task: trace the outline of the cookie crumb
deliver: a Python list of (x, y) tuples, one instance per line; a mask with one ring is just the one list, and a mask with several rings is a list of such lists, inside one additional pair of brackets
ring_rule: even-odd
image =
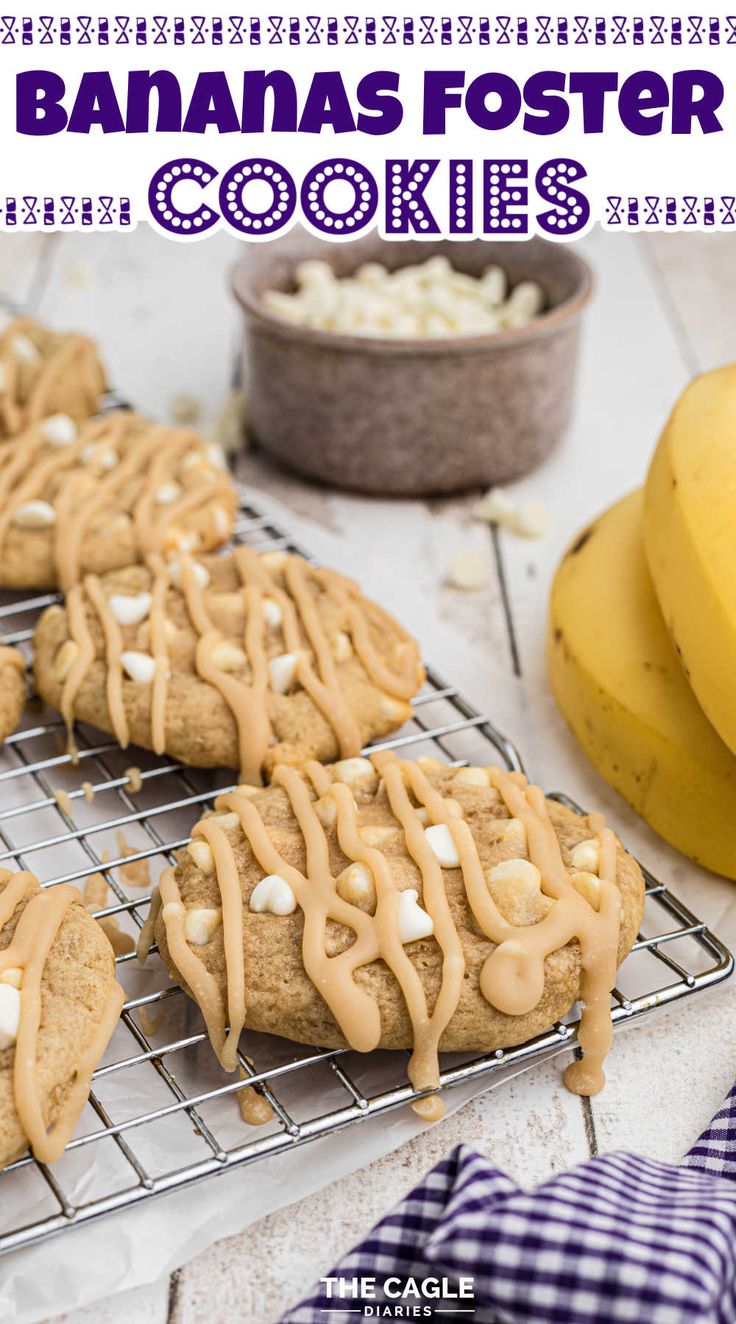
[(201, 401), (191, 393), (179, 392), (171, 399), (169, 405), (169, 413), (173, 422), (182, 425), (195, 424), (201, 416)]
[(53, 791), (53, 797), (59, 809), (65, 814), (70, 817), (72, 816), (72, 804), (69, 793), (62, 789), (57, 789)]
[[(122, 882), (136, 888), (150, 888), (150, 863), (148, 859), (139, 859), (119, 866), (119, 875)], [(119, 856), (126, 857), (138, 854), (138, 848), (128, 844), (122, 831), (117, 831), (116, 838)]]
[(129, 784), (128, 789), (132, 795), (138, 794), (142, 789), (143, 783), (142, 776), (142, 772), (139, 767), (133, 766), (125, 769), (124, 775), (127, 779)]
[[(262, 1126), (271, 1120), (274, 1114), (273, 1108), (259, 1090), (252, 1086), (248, 1086), (236, 1093), (238, 1105), (242, 1119), (249, 1126)], [(248, 1077), (242, 1065), (239, 1070), (240, 1079), (247, 1081)]]
[(447, 581), (450, 586), (462, 591), (476, 591), (482, 588), (487, 583), (488, 574), (487, 557), (482, 553), (470, 548), (465, 548), (457, 551), (452, 557), (447, 576)]
[(81, 782), (81, 790), (83, 791), (85, 800), (90, 805), (94, 799), (95, 792), (92, 783), (88, 781)]

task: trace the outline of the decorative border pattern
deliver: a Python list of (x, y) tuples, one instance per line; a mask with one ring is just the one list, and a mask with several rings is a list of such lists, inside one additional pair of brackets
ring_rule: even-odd
[(66, 226), (74, 229), (127, 228), (133, 224), (130, 198), (110, 195), (86, 196), (62, 195), (58, 197), (34, 195), (10, 196), (0, 197), (0, 230), (39, 228), (57, 229)]
[(395, 16), (382, 14), (366, 17), (346, 15), (314, 15), (303, 18), (286, 15), (208, 15), (98, 16), (82, 15), (0, 16), (0, 46), (131, 46), (144, 47), (209, 46), (280, 46), (447, 47), (564, 46), (661, 47), (736, 46), (736, 15), (585, 15), (511, 16), (492, 14)]

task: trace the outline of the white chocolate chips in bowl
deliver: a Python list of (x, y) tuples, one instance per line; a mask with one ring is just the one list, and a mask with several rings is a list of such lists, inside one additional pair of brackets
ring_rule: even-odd
[(436, 339), (485, 335), (524, 328), (544, 309), (546, 301), (542, 287), (534, 280), (520, 280), (511, 289), (502, 266), (490, 264), (478, 278), (455, 269), (445, 255), (436, 255), (423, 262), (410, 264), (391, 271), (377, 261), (363, 264), (352, 276), (337, 277), (329, 263), (316, 258), (300, 263), (295, 270), (296, 289), (292, 292), (268, 290), (262, 296), (265, 309), (293, 324), (321, 330), (388, 339)]

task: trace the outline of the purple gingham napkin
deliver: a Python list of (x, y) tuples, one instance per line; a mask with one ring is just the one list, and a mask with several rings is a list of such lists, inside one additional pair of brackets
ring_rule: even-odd
[(474, 1324), (727, 1324), (736, 1323), (736, 1084), (718, 1114), (678, 1167), (620, 1152), (596, 1157), (527, 1193), (468, 1146), (457, 1147), (326, 1276), (306, 1300), (284, 1315), (281, 1324), (350, 1324), (361, 1319), (463, 1321)]

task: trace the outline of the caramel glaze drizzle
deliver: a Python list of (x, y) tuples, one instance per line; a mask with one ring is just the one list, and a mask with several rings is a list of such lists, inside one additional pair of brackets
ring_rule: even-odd
[[(141, 484), (132, 512), (137, 547), (142, 558), (165, 548), (171, 528), (186, 520), (193, 510), (215, 499), (231, 509), (235, 498), (228, 472), (211, 470), (212, 481), (183, 491), (177, 500), (156, 510), (155, 501), (157, 489), (172, 478), (185, 453), (203, 451), (201, 440), (190, 431), (156, 426), (127, 411), (117, 411), (85, 425), (71, 444), (57, 450), (49, 447), (39, 426), (0, 447), (0, 555), (15, 509), (31, 499), (46, 499), (51, 483), (58, 483), (53, 502), (56, 513), (54, 529), (54, 557), (59, 587), (67, 593), (79, 580), (83, 542), (95, 519), (115, 510), (119, 493), (130, 483)], [(80, 457), (87, 446), (100, 443), (119, 454), (119, 463), (104, 475), (84, 466)]]
[[(421, 673), (417, 646), (405, 636), (405, 665), (399, 673), (389, 669), (372, 638), (367, 611), (381, 611), (360, 598), (358, 586), (332, 570), (311, 568), (300, 556), (288, 555), (284, 563), (285, 590), (273, 581), (256, 550), (238, 546), (231, 556), (238, 574), (245, 615), (243, 650), (251, 672), (248, 681), (218, 667), (215, 650), (223, 641), (207, 609), (206, 591), (197, 579), (194, 561), (184, 554), (179, 557), (180, 585), (189, 618), (196, 634), (195, 667), (199, 677), (217, 689), (233, 715), (237, 730), (241, 780), (261, 785), (263, 764), (274, 735), (268, 712), (269, 677), (263, 599), (268, 598), (280, 607), (285, 651), (298, 656), (297, 679), (334, 731), (341, 758), (357, 755), (361, 747), (360, 731), (341, 687), (339, 674), (310, 586), (310, 579), (343, 609), (359, 659), (374, 684), (391, 695), (407, 700), (416, 690)], [(129, 736), (123, 696), (122, 636), (98, 578), (87, 575), (81, 585), (73, 585), (67, 596), (68, 633), (80, 650), (65, 682), (59, 707), (70, 731), (77, 697), (96, 655), (85, 611), (85, 597), (99, 618), (105, 641), (108, 707), (114, 734), (124, 748)], [(157, 755), (165, 752), (165, 722), (170, 665), (167, 651), (166, 604), (172, 568), (156, 552), (147, 558), (151, 576), (150, 641), (155, 664), (151, 705), (151, 744)], [(314, 657), (313, 663), (304, 645), (305, 638)], [(380, 613), (376, 620), (389, 620)]]
[(13, 340), (21, 335), (27, 336), (34, 345), (39, 326), (31, 319), (17, 318), (10, 323), (0, 337), (0, 363), (3, 375), (0, 390), (0, 435), (13, 435), (47, 416), (59, 407), (54, 400), (54, 392), (71, 377), (77, 378), (81, 401), (77, 417), (84, 417), (96, 411), (105, 388), (103, 373), (94, 343), (83, 335), (46, 333), (54, 345), (48, 355), (39, 350), (38, 364), (25, 403), (19, 400), (21, 374), (36, 366), (24, 362), (13, 350)]
[[(530, 858), (540, 871), (542, 892), (554, 902), (546, 916), (534, 925), (518, 926), (504, 919), (490, 893), (469, 824), (449, 815), (445, 800), (417, 764), (383, 751), (372, 758), (383, 779), (392, 813), (403, 830), (407, 851), (418, 867), (422, 882), (422, 904), (433, 920), (434, 938), (442, 953), (441, 986), (431, 1013), (420, 976), (399, 936), (399, 891), (393, 881), (389, 859), (361, 839), (356, 805), (348, 785), (333, 782), (322, 766), (311, 761), (304, 769), (318, 796), (331, 795), (336, 805), (336, 832), (343, 855), (370, 868), (376, 888), (376, 910), (372, 916), (339, 897), (329, 864), (328, 842), (304, 777), (294, 769), (279, 765), (272, 778), (286, 793), (306, 846), (306, 870), (303, 874), (280, 856), (252, 799), (239, 790), (220, 797), (217, 810), (234, 813), (264, 875), (280, 874), (292, 889), (303, 914), (302, 956), (306, 973), (329, 1008), (349, 1046), (364, 1053), (380, 1046), (381, 1030), (378, 1004), (354, 981), (355, 970), (381, 958), (398, 982), (412, 1023), (414, 1044), (408, 1074), (416, 1090), (436, 1090), (439, 1085), (439, 1052), (442, 1036), (458, 1006), (465, 969), (463, 949), (447, 900), (442, 870), (427, 842), (417, 808), (425, 807), (430, 824), (446, 824), (457, 848), (468, 905), (484, 936), (495, 945), (480, 971), (480, 989), (487, 1002), (506, 1015), (520, 1016), (532, 1011), (544, 994), (545, 958), (577, 938), (582, 959), (580, 1044), (584, 1055), (568, 1067), (564, 1077), (570, 1090), (585, 1095), (598, 1092), (604, 1084), (603, 1062), (611, 1040), (610, 994), (615, 982), (622, 901), (616, 883), (616, 839), (599, 814), (588, 818), (600, 846), (598, 910), (575, 889), (564, 863), (542, 790), (518, 774), (488, 768), (489, 784), (498, 791), (509, 813), (524, 824)], [(186, 940), (184, 907), (173, 868), (165, 870), (160, 881), (160, 900), (171, 957), (202, 1010), (210, 1038), (223, 1066), (232, 1071), (236, 1065), (238, 1039), (247, 1019), (243, 940), (243, 899), (233, 847), (216, 818), (204, 818), (193, 831), (211, 846), (222, 904), (227, 996), (225, 1007), (218, 982)], [(354, 931), (354, 944), (335, 956), (327, 955), (326, 928), (329, 919)], [(429, 1121), (442, 1115), (442, 1103), (436, 1096), (416, 1101), (414, 1109)]]
[(8, 947), (0, 951), (0, 974), (7, 969), (18, 968), (22, 971), (21, 1010), (14, 1053), (14, 1091), (15, 1105), (21, 1125), (36, 1158), (47, 1164), (59, 1158), (71, 1137), (80, 1112), (88, 1097), (93, 1072), (118, 1022), (124, 999), (124, 991), (117, 981), (113, 983), (99, 1022), (88, 1044), (75, 1063), (70, 1087), (66, 1090), (60, 1115), (50, 1131), (45, 1123), (37, 1076), (38, 1037), (43, 1011), (42, 978), (47, 958), (68, 911), (74, 903), (81, 904), (80, 893), (67, 883), (43, 890), (30, 872), (13, 874), (0, 869), (0, 884), (6, 884), (0, 893), (0, 930), (10, 921), (17, 907), (25, 898), (29, 898)]

